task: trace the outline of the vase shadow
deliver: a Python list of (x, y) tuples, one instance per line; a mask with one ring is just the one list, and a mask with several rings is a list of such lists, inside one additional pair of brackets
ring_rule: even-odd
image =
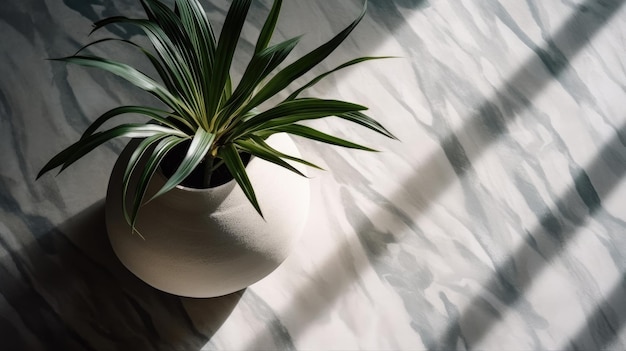
[[(115, 255), (109, 243), (104, 223), (104, 201), (99, 201), (44, 235), (38, 237), (32, 244), (23, 246), (20, 252), (9, 250), (9, 255), (2, 258), (0, 277), (4, 286), (11, 287), (11, 291), (1, 291), (13, 313), (18, 315), (23, 326), (12, 324), (18, 328), (0, 330), (4, 345), (12, 345), (14, 349), (77, 349), (164, 350), (199, 350), (208, 343), (231, 313), (241, 298), (243, 291), (217, 298), (199, 299), (179, 297), (158, 290), (144, 283), (125, 268)], [(18, 277), (6, 267), (17, 267)], [(0, 323), (0, 327), (14, 322), (9, 317), (8, 323)], [(5, 305), (0, 303), (0, 310), (5, 309)], [(0, 243), (6, 248), (9, 243)], [(19, 330), (19, 334), (10, 331)]]

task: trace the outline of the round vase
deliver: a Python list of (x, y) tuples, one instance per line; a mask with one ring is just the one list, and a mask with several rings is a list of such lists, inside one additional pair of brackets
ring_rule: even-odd
[[(246, 168), (264, 216), (258, 214), (234, 180), (216, 187), (205, 189), (196, 189), (179, 186), (143, 206), (139, 211), (136, 227), (141, 235), (132, 232), (123, 215), (122, 202), (122, 178), (129, 158), (139, 142), (133, 140), (122, 152), (113, 169), (108, 187), (106, 203), (106, 225), (112, 247), (121, 262), (135, 275), (153, 287), (177, 295), (191, 297), (215, 297), (238, 291), (258, 281), (273, 271), (284, 261), (303, 228), (307, 217), (310, 197), (308, 179), (259, 158), (252, 158)], [(268, 144), (284, 153), (299, 157), (298, 150), (290, 137), (284, 134), (275, 134), (267, 140)], [(161, 173), (155, 172), (149, 186), (145, 199), (149, 198), (167, 181)], [(131, 194), (140, 172), (136, 172), (127, 191)]]

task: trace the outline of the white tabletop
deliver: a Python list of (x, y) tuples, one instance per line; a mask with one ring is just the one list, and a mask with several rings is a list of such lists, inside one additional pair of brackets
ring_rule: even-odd
[[(619, 0), (524, 1), (512, 0), (370, 0), (366, 17), (350, 38), (314, 72), (320, 73), (357, 56), (391, 55), (399, 58), (369, 62), (336, 74), (309, 91), (312, 96), (343, 99), (370, 106), (369, 112), (401, 140), (395, 141), (337, 119), (313, 122), (318, 128), (376, 147), (378, 153), (349, 150), (296, 139), (302, 154), (328, 171), (311, 170), (312, 203), (308, 223), (290, 257), (270, 276), (239, 293), (215, 299), (178, 298), (151, 288), (130, 274), (111, 252), (103, 222), (103, 204), (109, 173), (124, 142), (107, 143), (57, 177), (47, 175), (35, 182), (37, 172), (49, 158), (75, 140), (95, 116), (122, 103), (153, 103), (149, 96), (104, 73), (43, 59), (69, 55), (86, 42), (92, 21), (117, 14), (141, 16), (139, 1), (11, 0), (0, 9), (0, 349), (13, 350), (417, 350), (428, 349), (535, 350), (546, 349), (626, 349), (626, 181), (626, 9)], [(305, 34), (295, 56), (301, 55), (332, 37), (359, 14), (360, 1), (286, 0), (275, 40)], [(254, 2), (232, 75), (240, 75), (271, 1)], [(106, 43), (92, 51), (146, 66), (137, 52)], [(218, 29), (229, 2), (222, 0), (205, 4)], [(118, 27), (110, 31), (137, 40), (137, 33)]]

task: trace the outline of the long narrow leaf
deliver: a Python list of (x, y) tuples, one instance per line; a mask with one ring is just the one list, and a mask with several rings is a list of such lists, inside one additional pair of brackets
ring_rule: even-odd
[(79, 140), (74, 153), (70, 155), (61, 168), (62, 171), (86, 154), (90, 152), (96, 147), (109, 140), (120, 137), (135, 138), (143, 138), (152, 136), (158, 134), (164, 134), (177, 135), (180, 137), (187, 137), (185, 134), (177, 130), (152, 124), (124, 124), (102, 132), (96, 133), (84, 139)]
[(136, 47), (141, 48), (139, 45), (129, 40), (118, 38), (103, 38), (89, 43), (83, 46), (76, 51), (72, 56), (76, 56), (83, 51), (92, 46), (102, 43), (111, 41), (124, 43), (129, 44)]
[(111, 119), (119, 115), (131, 113), (145, 115), (173, 129), (181, 131), (177, 126), (165, 117), (162, 115), (168, 115), (173, 117), (183, 123), (189, 128), (193, 128), (188, 122), (183, 119), (160, 109), (143, 106), (121, 106), (112, 109), (106, 112), (99, 117), (86, 129), (81, 138), (81, 140), (93, 134), (98, 128)]
[(263, 50), (268, 47), (270, 41), (278, 20), (279, 15), (282, 4), (282, 0), (274, 0), (272, 7), (269, 14), (259, 35), (255, 49), (255, 54)]
[[(194, 106), (196, 101), (193, 99), (197, 91), (188, 61), (180, 50), (180, 45), (175, 44), (176, 38), (168, 36), (160, 26), (155, 23), (148, 20), (136, 19), (132, 19), (121, 16), (115, 16), (96, 22), (92, 33), (108, 25), (116, 23), (127, 24), (133, 25), (143, 30), (150, 41), (159, 57), (164, 63), (163, 67), (171, 78), (171, 82), (176, 86), (176, 91), (180, 94), (178, 104), (172, 105), (167, 101), (164, 102), (181, 114), (187, 113), (196, 118), (198, 106)], [(184, 111), (179, 108), (184, 107)]]
[(363, 150), (368, 151), (378, 151), (368, 147), (357, 144), (331, 135), (324, 133), (312, 128), (302, 125), (293, 124), (289, 125), (286, 125), (279, 127), (273, 129), (279, 132), (283, 132), (326, 143), (339, 146), (350, 148)]
[(68, 62), (88, 67), (98, 68), (109, 72), (119, 76), (134, 85), (153, 94), (169, 106), (179, 112), (193, 114), (184, 103), (174, 96), (166, 89), (155, 81), (131, 66), (118, 62), (97, 57), (85, 56), (72, 56), (70, 57), (55, 59), (56, 60)]
[(365, 110), (366, 107), (348, 102), (333, 100), (327, 100), (311, 98), (293, 100), (282, 103), (273, 108), (259, 114), (240, 124), (237, 128), (234, 137), (238, 137), (243, 134), (253, 132), (262, 129), (266, 124), (275, 120), (280, 119), (280, 123), (275, 124), (272, 126), (278, 126), (290, 121), (294, 123), (301, 120), (320, 118), (353, 111)]
[[(189, 103), (199, 115), (204, 109), (203, 99), (198, 99), (194, 97), (202, 95), (202, 80), (207, 78), (203, 77), (198, 58), (192, 44), (193, 40), (189, 36), (180, 18), (167, 6), (160, 1), (156, 0), (141, 0), (142, 4), (149, 15), (150, 20), (156, 23), (158, 27), (146, 27), (152, 33), (147, 33), (153, 44), (155, 40), (167, 50), (163, 51), (156, 47), (155, 48), (166, 62), (168, 66), (172, 66), (182, 79), (179, 84), (185, 88), (184, 93)], [(157, 37), (150, 38), (151, 34)]]
[(232, 122), (236, 117), (235, 113), (249, 98), (253, 93), (255, 89), (269, 74), (273, 70), (282, 62), (283, 62), (299, 41), (299, 37), (285, 41), (266, 49), (254, 55), (246, 69), (239, 84), (228, 101), (220, 119), (216, 121), (216, 129), (219, 129), (225, 125)]
[(265, 147), (248, 140), (238, 140), (236, 143), (242, 150), (260, 158), (285, 168), (301, 176), (306, 177), (303, 173), (285, 161), (280, 158), (280, 156), (271, 149)]
[[(179, 10), (181, 21), (188, 34), (200, 64), (200, 71), (204, 74), (209, 74), (213, 68), (215, 53), (215, 37), (209, 21), (203, 9), (198, 0), (176, 0), (176, 5)], [(204, 76), (205, 80), (210, 81), (210, 77)], [(208, 86), (205, 86), (205, 91), (208, 90)]]
[[(202, 90), (202, 95), (201, 99), (204, 107), (203, 112), (209, 104), (209, 95), (215, 62), (216, 41), (213, 30), (204, 10), (198, 0), (176, 0), (175, 5), (179, 9), (181, 20), (191, 40), (197, 59), (198, 66), (196, 69), (200, 79), (199, 84)], [(204, 115), (203, 121), (205, 128), (209, 128), (211, 123), (207, 120), (212, 115)], [(228, 81), (223, 92), (228, 95), (224, 99), (228, 99), (230, 95), (228, 89), (230, 82)]]
[(372, 130), (392, 139), (399, 140), (381, 124), (372, 118), (358, 111), (350, 112), (335, 115), (338, 117), (358, 124)]
[(300, 88), (292, 93), (290, 96), (285, 99), (285, 101), (293, 100), (301, 93), (305, 90), (316, 84), (324, 78), (329, 75), (335, 72), (345, 68), (365, 61), (372, 60), (391, 58), (391, 56), (385, 56), (383, 57), (362, 57), (355, 59), (349, 61), (343, 64), (339, 65), (339, 66), (316, 77)]
[(219, 149), (219, 155), (224, 161), (229, 171), (240, 187), (250, 202), (262, 218), (263, 216), (261, 209), (259, 205), (253, 188), (247, 175), (245, 167), (234, 145), (232, 144), (228, 144)]
[(209, 125), (215, 130), (219, 133), (219, 128), (216, 126), (219, 126), (220, 114), (223, 114), (224, 109), (222, 107), (226, 105), (228, 100), (232, 97), (232, 79), (229, 74), (226, 83), (222, 92), (219, 104), (221, 110), (212, 117)]
[(365, 1), (361, 14), (347, 27), (329, 41), (296, 61), (275, 75), (247, 105), (246, 110), (250, 109), (257, 106), (285, 88), (295, 80), (303, 75), (327, 57), (339, 46), (358, 24), (364, 16), (367, 8), (367, 1)]
[(169, 136), (165, 134), (158, 134), (153, 136), (143, 139), (133, 151), (129, 159), (123, 175), (122, 181), (123, 187), (123, 212), (126, 218), (126, 220), (130, 225), (131, 221), (127, 213), (127, 205), (126, 196), (132, 174), (134, 173), (138, 165), (142, 158), (152, 145), (159, 141)]
[(150, 52), (141, 46), (129, 40), (117, 38), (104, 38), (89, 43), (80, 48), (73, 56), (76, 56), (83, 51), (91, 46), (105, 42), (112, 41), (124, 43), (132, 46), (140, 50), (150, 61), (165, 85), (170, 91), (176, 91), (177, 88), (172, 84), (171, 78), (169, 74), (166, 69), (162, 66), (161, 62)]
[(150, 137), (143, 139), (133, 151), (130, 157), (122, 178), (124, 186), (124, 194), (126, 191), (131, 175), (134, 171), (138, 163), (143, 156), (148, 150), (151, 146), (160, 140), (169, 136), (166, 134), (157, 134)]
[(182, 182), (200, 163), (208, 151), (215, 139), (215, 135), (206, 131), (202, 128), (198, 128), (193, 138), (186, 155), (177, 169), (174, 173), (163, 186), (149, 201), (150, 201), (170, 190)]
[(224, 87), (228, 78), (231, 65), (236, 46), (240, 36), (245, 19), (251, 4), (251, 0), (233, 0), (226, 17), (220, 36), (217, 48), (216, 49), (215, 64), (213, 68), (210, 88), (208, 94), (208, 107), (207, 105), (208, 116), (214, 116), (218, 110)]
[[(137, 216), (150, 182), (158, 166), (163, 158), (171, 149), (185, 140), (185, 139), (174, 136), (169, 136), (159, 142), (159, 143), (148, 159), (144, 167), (133, 196), (132, 210), (129, 215), (127, 209), (128, 208), (124, 207), (124, 213), (126, 221), (131, 227), (133, 232), (137, 231), (135, 225), (137, 220)], [(123, 197), (124, 201), (126, 201), (128, 194), (124, 192)]]
[(120, 137), (141, 138), (148, 137), (162, 133), (182, 136), (187, 137), (184, 133), (170, 128), (149, 124), (124, 124), (105, 131), (96, 133), (90, 136), (80, 140), (63, 150), (54, 157), (42, 168), (37, 177), (38, 178), (45, 173), (62, 165), (61, 172), (77, 160), (98, 146), (112, 139)]
[[(273, 153), (277, 155), (281, 158), (291, 160), (305, 165), (314, 168), (321, 170), (325, 170), (319, 166), (308, 161), (304, 160), (300, 158), (285, 154), (273, 148), (268, 144), (265, 141), (263, 137), (254, 134), (250, 137), (254, 142), (273, 152)], [(277, 132), (275, 131), (268, 131), (265, 133), (268, 137)]]

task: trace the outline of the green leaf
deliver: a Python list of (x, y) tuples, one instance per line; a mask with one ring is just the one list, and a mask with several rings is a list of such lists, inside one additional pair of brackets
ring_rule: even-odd
[(119, 115), (133, 113), (147, 116), (171, 128), (179, 131), (183, 133), (172, 121), (161, 115), (168, 115), (183, 123), (192, 130), (193, 128), (186, 120), (167, 112), (157, 108), (142, 106), (121, 106), (112, 109), (106, 112), (99, 117), (86, 129), (81, 138), (81, 140), (91, 135), (101, 126), (110, 119)]
[(106, 131), (96, 133), (78, 141), (62, 151), (50, 160), (42, 169), (38, 174), (37, 179), (45, 173), (62, 165), (61, 172), (77, 160), (98, 146), (112, 139), (119, 137), (141, 138), (148, 137), (158, 134), (166, 134), (177, 135), (183, 137), (187, 136), (180, 131), (165, 127), (151, 124), (125, 124), (110, 129)]
[(206, 131), (202, 128), (198, 128), (193, 138), (186, 155), (177, 169), (174, 173), (163, 186), (149, 201), (150, 201), (170, 190), (182, 182), (200, 163), (208, 151), (215, 139), (215, 135)]
[(175, 88), (172, 83), (168, 73), (162, 66), (158, 59), (150, 52), (144, 48), (137, 44), (129, 40), (117, 38), (104, 38), (87, 44), (80, 48), (73, 56), (78, 56), (79, 53), (91, 46), (101, 43), (110, 41), (121, 42), (132, 46), (142, 51), (143, 54), (149, 59), (166, 86), (168, 90), (175, 91)]
[(177, 135), (180, 137), (187, 137), (187, 135), (177, 130), (161, 126), (150, 124), (124, 124), (102, 132), (96, 133), (90, 136), (80, 140), (76, 143), (76, 147), (73, 154), (70, 155), (62, 165), (61, 170), (62, 171), (101, 144), (114, 138), (122, 137), (133, 138), (144, 138), (159, 134), (173, 135)]
[[(179, 96), (178, 103), (173, 105), (169, 101), (162, 100), (181, 115), (187, 113), (195, 119), (197, 124), (202, 124), (197, 116), (199, 110), (198, 99), (194, 99), (198, 94), (198, 88), (189, 62), (190, 58), (184, 51), (185, 45), (180, 43), (186, 41), (177, 34), (167, 33), (156, 23), (148, 20), (132, 19), (121, 16), (115, 16), (96, 22), (92, 33), (105, 26), (115, 23), (130, 24), (142, 29), (150, 41), (159, 57), (164, 63), (163, 67), (166, 71)], [(173, 31), (180, 34), (180, 31)], [(146, 7), (147, 12), (150, 7)], [(141, 3), (145, 4), (145, 0)]]
[(340, 118), (360, 125), (377, 132), (388, 137), (392, 139), (398, 140), (395, 136), (374, 119), (358, 111), (354, 111), (336, 115)]
[[(211, 74), (213, 67), (216, 47), (214, 33), (206, 14), (198, 0), (176, 0), (176, 5), (180, 12), (181, 21), (190, 39), (199, 62), (202, 74)], [(210, 81), (209, 77), (204, 76), (207, 81)], [(208, 86), (205, 86), (205, 92), (208, 91)]]
[[(163, 45), (165, 50), (161, 50), (155, 46), (155, 48), (164, 60), (166, 64), (181, 79), (177, 82), (182, 88), (181, 92), (185, 95), (187, 101), (198, 115), (201, 115), (204, 109), (203, 90), (203, 80), (210, 78), (205, 75), (210, 71), (203, 71), (202, 66), (194, 46), (194, 38), (190, 37), (182, 20), (178, 15), (167, 6), (158, 0), (142, 0), (141, 2), (149, 16), (150, 20), (159, 26), (156, 28), (146, 27), (149, 31), (148, 36), (152, 33), (156, 37), (151, 39), (154, 45), (155, 38), (159, 45)], [(162, 31), (157, 30), (159, 27)]]
[(281, 159), (279, 155), (270, 148), (267, 148), (262, 145), (257, 144), (249, 140), (238, 140), (234, 143), (242, 150), (260, 158), (285, 168), (301, 176), (307, 177), (297, 169), (285, 161)]
[(130, 179), (130, 177), (137, 165), (139, 160), (140, 160), (148, 149), (155, 143), (168, 136), (165, 134), (157, 134), (146, 138), (144, 138), (134, 150), (130, 157), (122, 179), (123, 179), (124, 189), (124, 193), (126, 193), (127, 186)]
[[(123, 189), (123, 212), (125, 216), (128, 223), (131, 224), (131, 221), (127, 213), (127, 205), (126, 196), (129, 185), (131, 174), (134, 173), (140, 161), (144, 155), (153, 144), (169, 136), (162, 134), (158, 134), (153, 136), (143, 139), (139, 144), (133, 151), (129, 159), (122, 179)], [(139, 183), (138, 186), (142, 186)]]
[(129, 40), (117, 38), (103, 38), (89, 43), (83, 46), (75, 52), (72, 56), (76, 56), (83, 51), (92, 46), (95, 45), (105, 42), (109, 42), (110, 41), (126, 43), (136, 47), (141, 48), (142, 47), (133, 42)]
[(245, 111), (239, 111), (236, 116), (235, 113), (249, 98), (253, 93), (255, 89), (269, 74), (273, 70), (282, 62), (283, 62), (299, 41), (299, 36), (266, 49), (254, 55), (246, 69), (239, 84), (226, 104), (220, 118), (216, 122), (216, 129), (219, 129), (228, 124), (233, 122), (237, 117), (242, 118)]
[(262, 29), (259, 35), (255, 49), (255, 53), (258, 53), (268, 47), (270, 41), (277, 23), (280, 11), (282, 4), (282, 0), (274, 0), (274, 2)]
[(294, 92), (288, 97), (284, 100), (287, 101), (292, 100), (296, 98), (303, 91), (318, 83), (320, 81), (327, 76), (335, 72), (345, 68), (365, 61), (372, 60), (380, 59), (393, 58), (390, 56), (383, 57), (361, 57), (347, 62), (335, 68), (320, 75), (313, 79), (303, 86)]
[(180, 113), (184, 113), (193, 114), (186, 105), (167, 90), (155, 81), (139, 71), (128, 65), (118, 62), (97, 57), (87, 56), (73, 56), (64, 58), (54, 59), (55, 60), (68, 62), (88, 67), (98, 68), (109, 72), (119, 76), (134, 85), (153, 94), (166, 104)]
[(245, 111), (257, 106), (285, 88), (295, 80), (303, 75), (327, 57), (339, 46), (358, 24), (364, 16), (367, 6), (367, 1), (365, 1), (361, 14), (347, 27), (329, 41), (309, 53), (288, 66), (276, 74), (252, 99), (247, 105)]
[[(264, 137), (257, 135), (252, 134), (251, 138), (254, 142), (264, 147), (265, 148), (270, 150), (281, 158), (288, 159), (305, 165), (314, 168), (321, 170), (325, 170), (324, 169), (312, 163), (302, 159), (289, 155), (283, 153), (273, 148), (265, 142)], [(264, 134), (268, 137), (277, 131), (266, 131), (260, 134)]]
[(208, 98), (207, 115), (211, 118), (215, 115), (218, 110), (224, 88), (228, 78), (233, 57), (247, 13), (251, 4), (251, 0), (233, 0), (226, 17), (220, 36), (215, 56), (215, 64), (211, 73), (211, 84), (208, 93)]
[(368, 151), (378, 151), (373, 149), (327, 134), (306, 126), (294, 124), (290, 125), (286, 125), (274, 128), (272, 129), (279, 132), (283, 132), (326, 143), (339, 146), (350, 148), (363, 150)]
[(223, 160), (234, 179), (235, 179), (245, 195), (262, 218), (263, 216), (261, 209), (259, 205), (253, 188), (247, 175), (245, 167), (234, 145), (231, 143), (220, 148), (217, 155)]
[[(219, 106), (225, 106), (227, 102), (231, 97), (233, 92), (232, 91), (232, 80), (230, 76), (228, 76), (224, 89), (221, 96)], [(212, 118), (209, 124), (209, 126), (215, 130), (219, 130), (215, 126), (219, 125), (218, 119), (219, 121), (219, 115), (223, 112), (223, 108), (217, 115)]]
[(233, 93), (232, 86), (232, 80), (230, 76), (229, 76), (226, 82), (222, 96), (222, 100), (224, 103), (230, 99)]
[(186, 140), (186, 139), (175, 136), (168, 136), (159, 142), (145, 164), (144, 168), (136, 187), (132, 205), (132, 210), (131, 214), (128, 214), (126, 206), (127, 192), (128, 187), (125, 184), (125, 193), (123, 194), (124, 208), (124, 213), (126, 221), (131, 227), (133, 232), (137, 231), (135, 225), (137, 220), (137, 216), (142, 203), (151, 180), (158, 166), (165, 155), (175, 146)]
[(176, 88), (171, 80), (170, 74), (168, 72), (162, 65), (160, 61), (150, 52), (141, 46), (129, 40), (122, 39), (116, 38), (104, 38), (90, 43), (80, 48), (73, 56), (78, 56), (79, 53), (91, 46), (94, 45), (105, 42), (112, 41), (120, 42), (128, 44), (140, 50), (150, 61), (165, 85), (168, 90), (172, 91), (176, 91)]
[[(187, 0), (189, 1), (176, 0), (176, 5), (180, 10), (181, 21), (190, 39), (196, 60), (194, 70), (198, 80), (198, 84), (201, 89), (201, 94), (197, 97), (202, 103), (202, 124), (206, 129), (211, 128), (211, 124), (209, 120), (213, 115), (205, 114), (210, 103), (209, 98), (215, 62), (216, 45), (213, 30), (204, 10), (197, 0)], [(224, 87), (224, 93), (228, 89)], [(228, 81), (226, 87), (231, 83)]]
[(233, 137), (236, 138), (259, 130), (271, 128), (287, 124), (292, 124), (301, 120), (321, 118), (338, 114), (366, 109), (366, 107), (348, 102), (333, 100), (325, 100), (313, 98), (304, 98), (284, 102), (272, 108), (253, 117), (236, 127)]

